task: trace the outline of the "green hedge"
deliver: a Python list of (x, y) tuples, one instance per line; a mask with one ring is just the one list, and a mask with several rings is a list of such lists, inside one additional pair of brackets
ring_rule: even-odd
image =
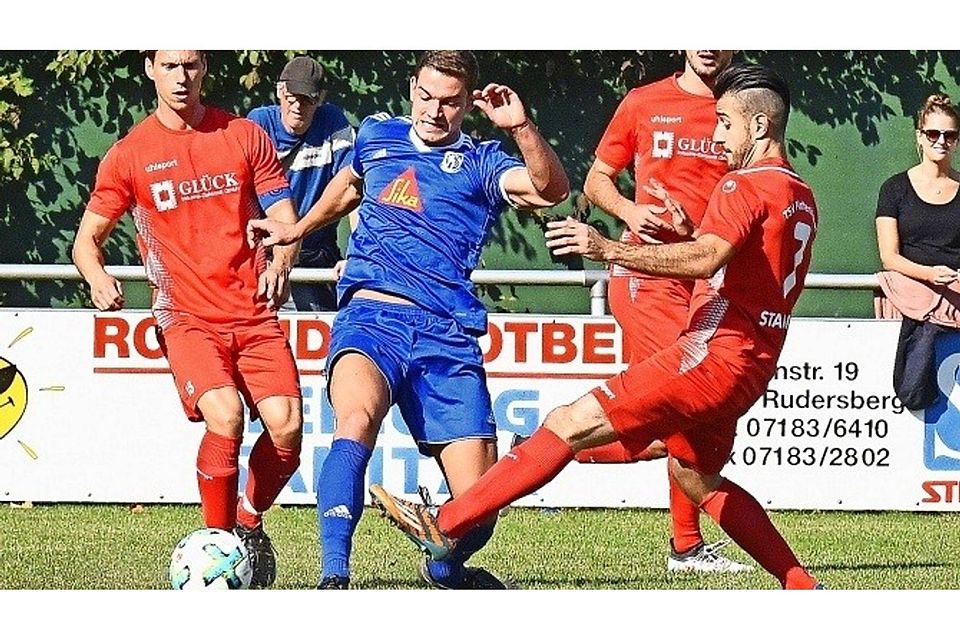
[[(915, 163), (912, 115), (930, 92), (943, 90), (959, 99), (960, 52), (842, 51), (747, 51), (739, 57), (776, 67), (790, 81), (794, 110), (788, 130), (789, 150), (796, 167), (814, 186), (823, 219), (814, 257), (813, 271), (866, 273), (878, 268), (872, 214), (879, 185), (888, 176)], [(143, 56), (137, 51), (0, 51), (0, 263), (66, 263), (73, 235), (93, 183), (97, 163), (108, 146), (153, 108), (155, 93), (143, 73)], [(561, 156), (575, 189), (569, 200), (546, 215), (574, 214), (589, 219), (613, 234), (617, 229), (608, 216), (591, 210), (579, 191), (601, 132), (627, 88), (668, 75), (683, 64), (676, 51), (480, 51), (481, 79), (513, 85)], [(206, 101), (240, 113), (273, 100), (274, 82), (286, 60), (302, 52), (316, 56), (334, 77), (331, 99), (345, 108), (354, 122), (376, 110), (402, 114), (407, 108), (408, 79), (417, 51), (279, 51), (211, 51)], [(487, 268), (584, 268), (580, 260), (554, 261), (543, 247), (541, 217), (507, 214), (494, 230), (481, 265)], [(533, 287), (486, 287), (482, 293), (492, 311), (586, 312), (588, 295), (568, 295), (568, 290)], [(73, 282), (0, 282), (0, 306), (76, 306), (88, 305), (83, 287)], [(806, 292), (797, 311), (809, 315), (869, 316), (869, 293)], [(138, 263), (129, 216), (107, 245), (109, 264)], [(467, 130), (486, 136), (498, 135), (481, 116), (468, 120)], [(145, 304), (145, 294), (133, 298)]]

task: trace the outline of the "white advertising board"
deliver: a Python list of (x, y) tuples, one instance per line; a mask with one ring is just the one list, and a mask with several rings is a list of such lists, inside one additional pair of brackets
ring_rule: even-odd
[[(194, 466), (202, 426), (185, 420), (166, 363), (158, 349), (150, 315), (144, 311), (103, 314), (84, 310), (0, 310), (0, 383), (16, 368), (12, 383), (0, 391), (0, 501), (74, 502), (198, 502)], [(912, 415), (892, 394), (891, 376), (898, 329), (897, 322), (794, 319), (776, 377), (761, 400), (739, 421), (737, 443), (724, 475), (748, 488), (766, 507), (855, 510), (956, 510), (960, 504), (960, 389), (957, 385), (960, 337), (943, 340), (937, 347), (941, 398), (934, 407)], [(621, 338), (613, 318), (493, 315), (483, 345), (502, 454), (514, 432), (529, 434), (553, 407), (573, 400), (622, 368)], [(329, 446), (335, 422), (326, 398), (324, 368), (332, 314), (283, 315), (299, 365), (304, 396), (304, 442), (301, 467), (278, 499), (283, 504), (314, 504), (314, 482)], [(666, 469), (663, 460), (629, 465), (571, 465), (546, 487), (517, 503), (532, 506), (667, 507)], [(413, 496), (422, 484), (441, 501), (447, 492), (434, 462), (419, 455), (396, 410), (385, 421), (367, 480)], [(248, 422), (241, 455), (243, 464), (262, 426)]]

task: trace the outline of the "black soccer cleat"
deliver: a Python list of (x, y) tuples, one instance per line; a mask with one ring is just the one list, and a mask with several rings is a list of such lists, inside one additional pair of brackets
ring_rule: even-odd
[(234, 532), (244, 543), (252, 569), (250, 589), (260, 589), (267, 588), (273, 585), (276, 579), (276, 555), (271, 540), (264, 530), (262, 524), (251, 529), (237, 523)]
[(509, 589), (499, 578), (486, 569), (479, 567), (465, 567), (461, 579), (457, 581), (447, 580), (439, 580), (430, 575), (428, 560), (425, 556), (420, 566), (420, 576), (430, 586), (445, 590), (504, 590)]
[(349, 589), (350, 580), (349, 577), (336, 575), (330, 575), (321, 579), (317, 587), (318, 590), (345, 590)]

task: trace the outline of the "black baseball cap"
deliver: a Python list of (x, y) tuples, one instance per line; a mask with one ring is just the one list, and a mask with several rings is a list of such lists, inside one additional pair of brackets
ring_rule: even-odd
[(315, 100), (320, 98), (320, 94), (326, 87), (323, 67), (312, 58), (304, 56), (298, 56), (289, 61), (282, 70), (279, 80), (285, 83), (287, 92), (298, 95), (302, 95)]

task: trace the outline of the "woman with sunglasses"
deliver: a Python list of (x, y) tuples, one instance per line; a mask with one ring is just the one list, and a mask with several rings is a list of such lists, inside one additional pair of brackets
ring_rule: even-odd
[(928, 97), (917, 114), (916, 140), (919, 164), (891, 177), (881, 186), (876, 213), (876, 227), (880, 258), (885, 272), (879, 274), (882, 288), (892, 306), (904, 314), (894, 367), (894, 390), (908, 408), (919, 409), (931, 405), (938, 395), (935, 378), (933, 346), (937, 335), (946, 330), (940, 321), (921, 309), (944, 296), (953, 297), (947, 287), (959, 290), (958, 273), (960, 266), (960, 178), (952, 163), (960, 133), (960, 114), (947, 96), (937, 93)]
[(957, 279), (960, 266), (960, 201), (957, 197), (960, 177), (952, 165), (960, 130), (960, 116), (948, 97), (942, 94), (935, 94), (928, 97), (917, 116), (916, 142), (919, 158), (917, 165), (888, 179), (881, 188), (876, 213), (876, 225), (880, 256), (884, 269), (898, 272), (914, 279), (933, 284), (947, 284)]

